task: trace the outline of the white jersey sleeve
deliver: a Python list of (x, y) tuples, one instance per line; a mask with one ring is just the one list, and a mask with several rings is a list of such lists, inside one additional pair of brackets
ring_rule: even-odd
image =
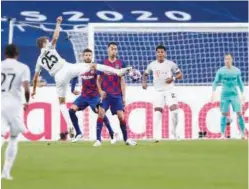
[(150, 63), (147, 67), (147, 69), (145, 71), (146, 74), (151, 74), (152, 72), (152, 65), (151, 64), (153, 63)]
[(176, 74), (180, 72), (180, 70), (178, 66), (175, 62), (172, 61), (171, 64), (171, 70), (173, 74)]
[(22, 82), (28, 81), (29, 83), (31, 79), (30, 68), (29, 70), (28, 66), (25, 65), (25, 66), (22, 76)]
[(37, 72), (39, 72), (41, 69), (42, 68), (48, 71), (50, 75), (54, 76), (63, 66), (66, 62), (67, 63), (58, 53), (55, 48), (56, 47), (51, 44), (52, 43), (48, 43), (45, 47), (41, 49), (41, 53), (37, 60), (37, 62), (35, 70)]

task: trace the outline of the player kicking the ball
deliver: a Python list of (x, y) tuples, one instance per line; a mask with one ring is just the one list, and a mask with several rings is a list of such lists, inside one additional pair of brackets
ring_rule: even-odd
[(70, 64), (58, 54), (55, 48), (56, 43), (58, 39), (60, 31), (60, 25), (62, 21), (62, 17), (60, 15), (57, 19), (56, 27), (51, 42), (49, 42), (48, 37), (40, 37), (37, 41), (37, 46), (41, 49), (41, 53), (38, 58), (35, 70), (35, 74), (33, 80), (33, 87), (32, 98), (36, 93), (36, 88), (39, 75), (42, 67), (43, 68), (48, 71), (50, 75), (54, 77), (56, 85), (56, 89), (59, 100), (60, 105), (60, 109), (66, 122), (69, 127), (69, 131), (72, 138), (73, 135), (73, 125), (70, 118), (68, 110), (65, 103), (66, 101), (66, 95), (68, 86), (70, 81), (75, 77), (85, 73), (91, 70), (106, 71), (120, 76), (125, 74), (125, 73), (132, 68), (127, 68), (118, 70), (107, 66), (92, 63), (88, 64), (80, 63), (82, 64)]
[[(107, 72), (103, 72), (98, 74), (97, 80), (97, 84), (102, 101), (99, 110), (99, 115), (97, 121), (97, 140), (93, 146), (101, 146), (101, 133), (105, 116), (105, 112), (110, 108), (113, 115), (117, 114), (119, 120), (124, 142), (128, 145), (135, 146), (137, 142), (135, 142), (130, 139), (128, 139), (125, 119), (124, 116), (124, 109), (126, 96), (125, 89), (125, 78)], [(105, 59), (103, 62), (104, 65), (109, 66), (116, 68), (125, 68), (126, 66), (123, 61), (117, 58), (117, 54), (118, 48), (116, 43), (112, 42), (108, 44), (108, 59)]]
[[(86, 73), (85, 73), (80, 76), (82, 81), (82, 90), (81, 94), (73, 103), (69, 111), (70, 117), (76, 132), (76, 136), (72, 141), (72, 142), (76, 142), (82, 138), (83, 136), (81, 131), (79, 127), (78, 120), (76, 113), (77, 111), (81, 111), (90, 106), (92, 110), (96, 113), (98, 113), (98, 107), (100, 104), (100, 98), (98, 90), (96, 81), (97, 79), (97, 74), (95, 70), (92, 70)], [(107, 116), (104, 116), (104, 122), (109, 132), (111, 139), (111, 144), (117, 143), (114, 134)], [(83, 58), (83, 62), (88, 64), (92, 63), (92, 50), (88, 49), (85, 49), (82, 54)], [(79, 77), (77, 77), (72, 80), (71, 91), (73, 93), (76, 95), (80, 94), (75, 88), (78, 78)]]
[(210, 101), (214, 101), (215, 97), (215, 91), (217, 87), (217, 86), (220, 82), (222, 84), (222, 88), (220, 104), (220, 108), (222, 113), (221, 120), (221, 136), (224, 140), (225, 136), (225, 130), (227, 123), (228, 119), (229, 105), (231, 104), (233, 111), (237, 113), (238, 122), (242, 136), (245, 140), (246, 139), (245, 132), (245, 124), (244, 119), (241, 112), (241, 104), (238, 93), (237, 86), (238, 86), (242, 95), (241, 96), (241, 100), (244, 104), (244, 97), (243, 93), (244, 91), (244, 87), (243, 82), (241, 76), (241, 71), (236, 67), (232, 65), (233, 63), (233, 56), (230, 54), (225, 54), (224, 59), (225, 66), (220, 68), (217, 72), (213, 84), (213, 93)]
[(147, 78), (150, 73), (154, 74), (153, 75), (153, 84), (155, 89), (155, 93), (154, 100), (155, 98), (154, 106), (155, 114), (154, 121), (155, 119), (154, 126), (155, 131), (154, 136), (155, 142), (159, 142), (162, 136), (161, 132), (162, 114), (165, 103), (166, 102), (172, 114), (172, 118), (173, 128), (171, 132), (174, 137), (177, 138), (176, 130), (178, 122), (178, 103), (176, 95), (174, 92), (174, 82), (183, 78), (183, 75), (181, 71), (178, 67), (177, 64), (170, 60), (166, 59), (166, 49), (163, 45), (156, 46), (156, 60), (151, 62), (147, 67), (148, 68), (144, 71), (142, 85), (143, 89), (147, 89)]
[[(30, 70), (27, 65), (20, 63), (17, 59), (19, 54), (16, 46), (12, 44), (13, 45), (8, 45), (5, 49), (5, 54), (6, 58), (1, 64), (1, 102), (2, 100), (1, 109), (1, 148), (5, 140), (4, 137), (7, 133), (7, 126), (10, 130), (10, 137), (5, 153), (5, 160), (2, 173), (2, 179), (12, 180), (13, 179), (10, 174), (12, 167), (17, 155), (18, 149), (18, 136), (22, 133), (26, 132), (27, 130), (24, 124), (23, 117), (23, 110), (25, 111), (28, 106), (30, 95), (29, 82), (30, 84)], [(26, 103), (23, 107), (22, 98), (23, 95), (21, 91), (22, 86), (24, 88), (24, 92)]]

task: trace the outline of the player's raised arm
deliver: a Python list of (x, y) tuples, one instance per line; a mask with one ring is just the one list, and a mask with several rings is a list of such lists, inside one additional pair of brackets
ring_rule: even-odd
[(55, 45), (59, 37), (60, 30), (60, 26), (62, 21), (62, 17), (60, 15), (57, 19), (57, 21), (53, 36), (51, 43), (52, 43), (52, 46), (56, 46)]

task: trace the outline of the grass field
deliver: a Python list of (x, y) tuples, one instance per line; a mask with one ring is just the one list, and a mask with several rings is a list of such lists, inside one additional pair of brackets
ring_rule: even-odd
[[(125, 146), (121, 142), (115, 145), (111, 145), (106, 142), (99, 148), (94, 148), (90, 142), (83, 142), (74, 144), (70, 143), (52, 143), (48, 146), (46, 142), (28, 143), (20, 143), (18, 156), (12, 172), (13, 181), (2, 181), (2, 188), (5, 189), (102, 189), (247, 189), (248, 169), (248, 163), (247, 142), (242, 140), (212, 141), (203, 141), (167, 141), (156, 144), (149, 142), (139, 142), (139, 146), (133, 147)], [(3, 146), (2, 153), (6, 149)]]

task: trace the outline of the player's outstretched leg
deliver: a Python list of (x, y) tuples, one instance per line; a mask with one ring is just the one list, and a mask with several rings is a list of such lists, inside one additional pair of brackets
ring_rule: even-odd
[(10, 174), (14, 161), (15, 161), (18, 149), (18, 140), (17, 136), (12, 136), (9, 141), (5, 152), (5, 160), (2, 172), (2, 179), (13, 180), (13, 179)]
[(70, 117), (73, 124), (74, 128), (76, 132), (76, 134), (75, 138), (72, 139), (72, 142), (76, 142), (80, 140), (83, 136), (79, 126), (78, 119), (77, 115), (76, 117), (76, 112), (79, 110), (77, 106), (76, 105), (72, 105), (70, 109), (69, 110)]
[(126, 144), (131, 146), (135, 146), (137, 143), (134, 141), (128, 138), (127, 129), (126, 123), (124, 117), (124, 112), (120, 110), (118, 112), (117, 110), (117, 115), (120, 123), (120, 127), (123, 135), (123, 139)]
[(105, 65), (100, 64), (96, 64), (94, 65), (96, 70), (103, 72), (108, 72), (116, 74), (119, 76), (122, 76), (126, 74), (124, 73), (126, 73), (131, 70), (132, 70), (132, 67), (129, 67), (120, 69), (116, 69)]
[(245, 122), (243, 117), (241, 113), (239, 113), (241, 112), (237, 113), (237, 117), (239, 126), (240, 128), (241, 134), (243, 139), (247, 139), (245, 136)]
[(116, 143), (116, 139), (114, 135), (114, 132), (110, 124), (108, 117), (105, 115), (104, 118), (104, 120), (103, 120), (108, 130), (109, 134), (111, 138), (111, 144), (115, 144)]

